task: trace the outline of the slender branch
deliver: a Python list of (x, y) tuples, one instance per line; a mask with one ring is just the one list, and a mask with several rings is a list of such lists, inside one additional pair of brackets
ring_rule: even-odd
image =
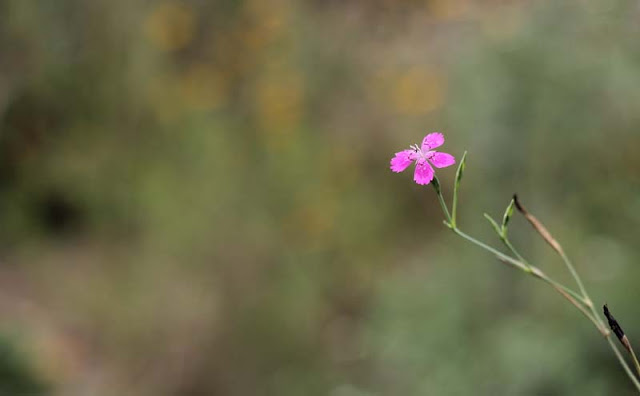
[[(500, 238), (508, 249), (522, 262), (532, 270), (532, 273), (536, 271), (539, 273), (533, 273), (533, 275), (546, 282), (559, 291), (565, 292), (579, 302), (587, 306), (589, 306), (583, 296), (582, 296), (573, 290), (548, 277), (548, 276), (538, 269), (534, 267), (525, 259), (523, 257), (515, 248), (510, 241), (506, 235), (500, 235)], [(601, 327), (599, 322), (593, 322), (598, 323), (597, 327), (600, 329)], [(590, 316), (589, 316), (590, 320), (595, 320)]]
[(606, 328), (604, 323), (592, 302), (580, 277), (560, 244), (552, 237), (550, 233), (542, 223), (525, 209), (519, 201), (517, 195), (514, 195), (513, 200), (517, 209), (530, 223), (533, 227), (540, 235), (558, 254), (562, 259), (565, 265), (577, 284), (580, 291), (585, 305), (590, 309), (594, 318), (598, 323), (598, 328)]
[[(550, 285), (589, 319), (603, 336), (608, 336), (608, 330), (601, 325), (585, 307), (582, 297), (578, 296), (576, 293), (548, 277), (547, 275), (538, 268), (530, 265), (526, 265), (518, 261), (512, 259), (508, 260), (509, 256), (499, 255), (496, 254), (497, 258), (504, 263), (512, 265), (537, 278), (542, 280)], [(470, 237), (467, 238), (482, 248), (486, 249), (486, 245)], [(456, 229), (453, 230), (460, 235), (463, 234), (467, 237), (469, 236)], [(515, 263), (520, 263), (522, 267), (517, 264)], [(575, 293), (575, 297), (571, 295)], [(582, 305), (579, 301), (583, 302)]]
[[(588, 306), (586, 302), (583, 297), (576, 292), (571, 289), (548, 277), (546, 274), (542, 273), (543, 276), (539, 278), (552, 286), (552, 287), (560, 289), (570, 295), (585, 306)], [(599, 326), (601, 326), (600, 322), (596, 321), (595, 323), (598, 323)], [(534, 267), (534, 271), (538, 268)]]
[(540, 270), (534, 267), (532, 275), (546, 282), (551, 285), (554, 289), (585, 315), (594, 325), (602, 335), (606, 337), (609, 333), (607, 329), (601, 326), (600, 324), (586, 308), (580, 303), (570, 294), (566, 291), (564, 287), (550, 278)]
[(587, 300), (587, 305), (591, 307), (594, 312), (596, 312), (590, 299), (580, 277), (569, 259), (563, 251), (561, 250), (560, 255), (567, 268), (576, 282), (580, 290), (580, 291)]
[[(455, 217), (457, 206), (457, 192), (464, 167), (465, 154), (458, 169), (454, 191), (453, 211), (454, 215), (453, 220), (441, 192), (439, 181), (435, 175), (432, 183), (446, 219), (445, 224), (455, 233), (470, 242), (492, 253), (501, 261), (517, 268), (549, 284), (560, 294), (585, 315), (606, 339), (620, 363), (638, 391), (640, 391), (640, 383), (611, 339), (610, 334), (594, 307), (577, 272), (564, 252), (561, 246), (538, 220), (524, 209), (514, 194), (512, 202), (538, 232), (553, 248), (561, 257), (579, 287), (582, 296), (550, 278), (539, 269), (529, 264), (516, 250), (507, 238), (506, 233), (506, 223), (509, 219), (503, 220), (502, 232), (495, 226), (497, 231), (503, 242), (507, 247), (518, 259), (513, 258), (474, 238), (460, 230), (457, 226)], [(637, 370), (640, 375), (640, 365), (632, 349), (627, 348), (630, 352)], [(505, 217), (511, 217), (505, 212)], [(491, 223), (496, 223), (489, 217)]]
[(609, 326), (620, 342), (631, 356), (635, 366), (637, 372), (640, 374), (640, 365), (638, 362), (637, 358), (629, 340), (622, 328), (618, 322), (613, 316), (608, 308), (607, 304), (604, 304), (603, 309), (604, 314), (607, 319)]
[[(499, 260), (522, 270), (548, 283), (560, 294), (579, 310), (586, 317), (590, 320), (601, 334), (605, 337), (616, 356), (619, 362), (631, 380), (638, 391), (640, 392), (640, 384), (625, 360), (611, 339), (609, 330), (607, 330), (597, 314), (591, 313), (565, 290), (563, 286), (554, 281), (536, 267), (526, 267), (523, 263), (504, 254), (463, 232), (457, 228), (452, 228), (453, 232), (474, 244), (496, 255)], [(640, 371), (640, 364), (635, 367)], [(634, 363), (637, 363), (637, 359), (634, 359)]]
[(461, 231), (459, 228), (455, 227), (456, 228), (452, 228), (453, 232), (467, 240), (472, 243), (490, 252), (497, 256), (497, 258), (525, 272), (531, 271), (521, 262), (495, 249), (476, 239)]
[(565, 265), (577, 284), (580, 291), (586, 304), (597, 318), (604, 325), (594, 307), (592, 302), (587, 293), (582, 281), (574, 267), (561, 246), (539, 220), (525, 209), (518, 199), (517, 195), (514, 194), (513, 198), (515, 205), (518, 210), (529, 222), (540, 235), (558, 254), (562, 259)]
[(631, 347), (630, 353), (632, 357), (632, 359), (634, 363), (636, 370), (640, 376), (640, 363), (639, 363), (637, 358), (633, 349)]
[(529, 266), (530, 265), (519, 253), (511, 243), (509, 239), (505, 236), (501, 236), (501, 238), (500, 238), (505, 245), (518, 259), (524, 263)]
[[(594, 307), (578, 274), (561, 247), (539, 221), (529, 214), (520, 204), (514, 195), (515, 205), (541, 235), (559, 254), (575, 280), (581, 292), (582, 296), (568, 288), (553, 280), (536, 267), (530, 265), (516, 250), (507, 238), (505, 233), (500, 235), (503, 242), (518, 259), (515, 259), (476, 239), (460, 230), (452, 219), (440, 190), (439, 181), (434, 177), (434, 185), (440, 204), (447, 219), (445, 223), (455, 233), (470, 242), (493, 254), (501, 261), (517, 268), (549, 284), (583, 314), (587, 318), (591, 321), (598, 330), (606, 339), (620, 363), (638, 391), (640, 392), (640, 383), (623, 357), (611, 339), (610, 334)], [(640, 374), (640, 365), (632, 349), (631, 354), (636, 368)]]
[(446, 218), (447, 224), (450, 225), (452, 224), (452, 218), (450, 214), (448, 209), (441, 191), (440, 183), (438, 178), (434, 174), (434, 177), (432, 181), (432, 185), (435, 191), (439, 201), (441, 207)]
[(611, 348), (614, 352), (621, 365), (635, 386), (640, 393), (640, 383), (633, 373), (622, 355), (613, 341), (610, 336), (605, 337), (609, 344)]

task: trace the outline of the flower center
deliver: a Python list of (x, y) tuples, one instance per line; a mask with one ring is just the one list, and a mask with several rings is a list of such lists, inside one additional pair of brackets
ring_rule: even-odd
[(414, 160), (425, 160), (429, 159), (429, 160), (434, 156), (436, 152), (434, 151), (428, 151), (426, 152), (422, 151), (420, 147), (416, 144), (410, 146), (411, 149), (414, 150), (415, 154)]

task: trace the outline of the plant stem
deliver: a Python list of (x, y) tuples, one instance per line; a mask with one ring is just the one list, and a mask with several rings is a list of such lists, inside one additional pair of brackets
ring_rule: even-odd
[[(557, 288), (565, 292), (578, 301), (584, 305), (588, 306), (585, 301), (583, 297), (578, 294), (578, 293), (548, 277), (546, 274), (542, 273), (542, 276), (538, 278), (553, 286), (551, 287)], [(593, 323), (601, 324), (597, 321)]]
[(440, 189), (441, 189), (439, 179), (434, 174), (434, 179), (433, 186), (444, 214), (449, 225), (452, 225), (452, 218), (450, 214)]
[(526, 265), (529, 266), (531, 265), (519, 254), (509, 240), (506, 235), (501, 235), (500, 238), (507, 248), (521, 261)]
[(512, 265), (525, 272), (535, 277), (544, 281), (549, 284), (587, 317), (603, 335), (607, 335), (608, 332), (601, 323), (578, 302), (579, 301), (584, 304), (584, 300), (577, 293), (558, 283), (550, 278), (539, 269), (512, 258), (481, 242), (463, 232), (456, 227), (453, 231), (464, 238), (482, 248), (494, 254), (502, 261)]
[[(606, 339), (621, 365), (631, 380), (638, 391), (640, 392), (640, 383), (627, 363), (611, 339), (610, 334), (594, 307), (577, 272), (563, 250), (559, 249), (560, 255), (569, 271), (575, 280), (580, 290), (582, 296), (550, 278), (546, 274), (536, 267), (532, 266), (520, 255), (509, 241), (505, 235), (501, 236), (502, 241), (517, 258), (515, 259), (480, 241), (461, 231), (452, 220), (439, 187), (439, 181), (437, 181), (438, 185), (435, 189), (441, 206), (447, 220), (447, 224), (453, 232), (470, 242), (495, 255), (498, 259), (519, 269), (535, 277), (544, 281), (550, 285), (590, 320), (598, 330)], [(640, 365), (632, 349), (631, 353), (636, 369), (640, 376)], [(590, 313), (585, 307), (589, 307)], [(455, 211), (455, 202), (453, 207)]]
[[(598, 322), (599, 326), (606, 329), (604, 322), (595, 308), (580, 278), (577, 272), (569, 259), (562, 250), (560, 255), (563, 261), (571, 274), (575, 280), (583, 296), (583, 300), (585, 301), (585, 305), (590, 309), (594, 317)], [(638, 371), (640, 374), (640, 366), (637, 364)]]
[[(576, 294), (576, 296), (584, 305), (589, 306), (584, 299), (579, 296), (574, 292), (567, 288), (553, 280), (536, 267), (530, 266), (526, 266), (521, 262), (510, 257), (483, 243), (463, 232), (457, 228), (452, 228), (453, 232), (474, 244), (496, 255), (501, 261), (505, 262), (546, 282), (550, 285), (589, 319), (597, 329), (607, 340), (623, 368), (639, 392), (640, 392), (640, 384), (625, 360), (611, 339), (610, 334), (597, 314), (592, 308), (591, 313), (570, 294)], [(635, 357), (635, 354), (632, 354), (636, 368), (640, 374), (640, 365)]]
[[(538, 269), (531, 266), (526, 259), (523, 258), (511, 243), (506, 235), (500, 235), (500, 238), (508, 249), (522, 262), (531, 269), (532, 274), (542, 280), (546, 282), (555, 288), (560, 289), (570, 295), (575, 299), (586, 306), (589, 306), (584, 297), (579, 294), (573, 290), (548, 277), (548, 276)], [(535, 273), (534, 269), (539, 273)], [(592, 318), (589, 319), (593, 320)]]
[(611, 348), (614, 352), (617, 358), (627, 374), (634, 384), (637, 390), (640, 392), (640, 383), (633, 373), (620, 352), (613, 341), (609, 335), (606, 338)]
[(607, 337), (609, 333), (606, 328), (601, 327), (600, 323), (596, 320), (590, 312), (586, 309), (584, 305), (580, 303), (571, 295), (566, 291), (564, 287), (546, 276), (547, 275), (543, 273), (536, 268), (535, 268), (532, 274), (542, 280), (548, 283), (560, 294), (579, 310), (590, 320), (603, 336)]
[(577, 272), (568, 257), (562, 252), (560, 255), (567, 268), (576, 282), (583, 296), (587, 300), (586, 305), (591, 308), (595, 315), (598, 313), (596, 312), (592, 302), (588, 295), (586, 290)]
[(633, 348), (630, 348), (630, 353), (632, 357), (636, 370), (640, 376), (640, 363), (639, 363), (634, 351)]
[(510, 264), (516, 267), (525, 272), (530, 272), (530, 269), (521, 262), (495, 249), (476, 239), (461, 231), (459, 228), (455, 227), (456, 228), (452, 228), (453, 232), (467, 240), (472, 243), (490, 252), (497, 256), (501, 260)]

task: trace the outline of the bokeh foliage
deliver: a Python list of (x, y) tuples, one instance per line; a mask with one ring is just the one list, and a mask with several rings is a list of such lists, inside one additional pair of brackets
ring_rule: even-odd
[[(460, 195), (460, 227), (498, 244), (481, 212), (499, 217), (514, 192), (547, 225), (577, 264), (596, 303), (608, 302), (632, 340), (640, 340), (640, 320), (635, 317), (638, 250), (634, 231), (640, 224), (639, 155), (640, 57), (637, 22), (640, 11), (634, 1), (505, 2), (461, 0), (395, 1), (153, 1), (0, 1), (0, 206), (2, 254), (0, 308), (5, 329), (23, 334), (9, 341), (27, 363), (15, 377), (49, 385), (59, 395), (471, 395), (631, 394), (632, 388), (605, 343), (583, 318), (544, 286), (509, 269), (446, 232), (433, 192), (387, 170), (390, 156), (434, 129), (446, 133), (446, 151), (458, 156), (469, 149), (468, 165)], [(558, 260), (517, 215), (510, 226), (514, 241), (532, 261), (569, 282)], [(453, 169), (438, 173), (450, 197)]]

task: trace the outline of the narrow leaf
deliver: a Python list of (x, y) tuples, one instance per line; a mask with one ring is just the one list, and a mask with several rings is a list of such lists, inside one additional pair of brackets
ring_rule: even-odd
[(456, 227), (457, 205), (458, 190), (460, 185), (460, 182), (462, 178), (466, 164), (466, 159), (467, 151), (465, 151), (461, 159), (458, 167), (456, 173), (456, 177), (455, 181), (453, 194), (452, 213), (452, 218), (451, 223), (454, 228)]
[(467, 151), (465, 151), (459, 164), (456, 174), (455, 188), (454, 191), (457, 191), (459, 187), (460, 182), (463, 176), (464, 171), (466, 166), (466, 161)]
[(515, 201), (516, 200), (512, 199), (509, 204), (504, 213), (502, 223), (502, 227), (501, 227), (503, 235), (506, 235), (507, 227), (508, 224), (514, 212), (515, 206)]
[(484, 217), (488, 220), (493, 227), (496, 233), (500, 236), (502, 235), (501, 232), (500, 226), (497, 223), (491, 216), (486, 213), (484, 213)]

